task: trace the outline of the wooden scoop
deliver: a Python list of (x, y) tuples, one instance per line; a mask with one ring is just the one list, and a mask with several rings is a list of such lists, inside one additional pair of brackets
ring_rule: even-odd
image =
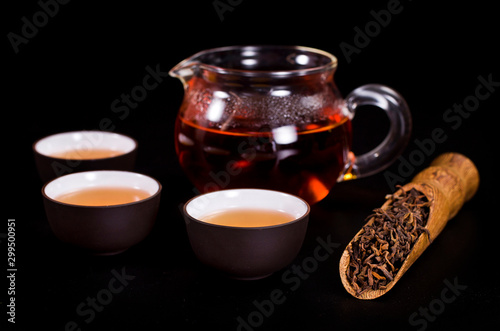
[[(424, 194), (430, 202), (428, 219), (425, 227), (429, 232), (429, 236), (422, 232), (394, 278), (385, 289), (373, 290), (367, 290), (358, 295), (348, 280), (347, 275), (350, 259), (348, 249), (357, 238), (362, 234), (363, 230), (360, 230), (346, 248), (340, 260), (339, 267), (341, 280), (347, 292), (359, 299), (371, 300), (381, 296), (390, 290), (431, 243), (441, 232), (449, 220), (455, 216), (465, 202), (472, 198), (478, 189), (479, 181), (478, 171), (473, 162), (461, 154), (453, 153), (447, 153), (441, 155), (434, 160), (429, 167), (417, 174), (410, 183), (405, 185), (401, 188), (406, 192), (414, 188)], [(387, 209), (391, 204), (392, 200), (388, 199), (380, 209)], [(373, 222), (372, 217), (367, 223)]]

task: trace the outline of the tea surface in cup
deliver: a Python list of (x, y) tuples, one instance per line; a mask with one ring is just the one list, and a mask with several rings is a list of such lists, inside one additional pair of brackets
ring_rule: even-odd
[(56, 197), (55, 200), (65, 203), (77, 205), (90, 206), (101, 206), (125, 204), (142, 200), (152, 195), (147, 192), (138, 188), (128, 187), (90, 187), (62, 194)]
[(73, 149), (69, 150), (60, 152), (51, 153), (50, 156), (58, 158), (66, 159), (71, 160), (81, 160), (100, 159), (114, 157), (125, 153), (121, 151), (108, 149)]
[(277, 210), (255, 209), (246, 208), (244, 209), (237, 208), (239, 209), (229, 209), (211, 213), (202, 217), (201, 216), (201, 221), (208, 223), (225, 226), (244, 227), (258, 227), (278, 225), (292, 221), (296, 218), (292, 215), (283, 211)]

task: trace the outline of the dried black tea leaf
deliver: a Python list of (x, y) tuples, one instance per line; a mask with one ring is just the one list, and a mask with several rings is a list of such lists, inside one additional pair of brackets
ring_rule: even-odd
[(387, 209), (377, 208), (366, 220), (373, 218), (373, 222), (364, 226), (359, 235), (353, 240), (352, 245), (348, 247), (350, 261), (347, 273), (347, 278), (358, 295), (367, 290), (383, 290), (392, 281), (416, 242), (424, 232), (429, 236), (429, 231), (425, 228), (429, 214), (430, 203), (423, 193), (413, 188), (406, 192), (401, 188), (393, 194), (385, 197), (391, 201)]

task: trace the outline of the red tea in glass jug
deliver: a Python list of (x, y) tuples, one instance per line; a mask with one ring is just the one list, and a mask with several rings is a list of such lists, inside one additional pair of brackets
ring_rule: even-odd
[[(171, 75), (180, 79), (184, 83), (185, 95), (176, 120), (175, 135), (176, 150), (180, 163), (186, 174), (200, 192), (234, 188), (264, 188), (287, 192), (301, 197), (312, 205), (325, 197), (336, 182), (370, 175), (387, 167), (400, 153), (407, 143), (411, 129), (411, 117), (405, 101), (397, 92), (382, 85), (366, 85), (355, 90), (344, 100), (341, 96), (332, 78), (338, 61), (333, 55), (316, 49), (294, 46), (233, 46), (203, 51), (181, 62), (170, 71)], [(351, 151), (352, 130), (351, 123), (356, 107), (364, 104), (375, 105), (385, 110), (391, 122), (391, 128), (385, 140), (372, 151), (357, 157)]]

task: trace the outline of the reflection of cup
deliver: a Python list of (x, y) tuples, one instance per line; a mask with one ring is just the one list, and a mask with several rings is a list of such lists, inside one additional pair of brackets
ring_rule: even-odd
[[(206, 192), (223, 189), (247, 187), (275, 189), (300, 196), (310, 203), (315, 203), (325, 197), (336, 182), (370, 175), (382, 170), (397, 158), (407, 144), (411, 130), (411, 116), (405, 101), (397, 92), (385, 86), (373, 84), (360, 87), (349, 94), (344, 101), (332, 79), (338, 62), (333, 55), (316, 49), (294, 46), (234, 46), (203, 51), (181, 62), (170, 71), (171, 75), (180, 79), (184, 83), (185, 95), (177, 119), (175, 137), (176, 149), (181, 166), (199, 191)], [(357, 106), (372, 105), (383, 109), (389, 117), (391, 125), (388, 135), (375, 149), (357, 157), (351, 151), (351, 122)]]
[[(209, 266), (218, 270), (232, 278), (245, 279), (256, 279), (265, 277), (287, 266), (297, 255), (302, 245), (306, 233), (310, 207), (305, 201), (295, 196), (282, 192), (258, 189), (231, 189), (218, 191), (200, 195), (188, 201), (184, 206), (184, 212), (187, 231), (192, 249), (200, 261)], [(270, 221), (269, 225), (252, 226), (251, 224), (242, 225), (240, 220), (235, 218), (233, 225), (214, 224), (210, 216), (216, 214), (247, 212), (258, 211), (264, 213), (285, 213), (291, 217), (289, 221), (281, 222)]]
[[(45, 184), (42, 189), (42, 194), (47, 218), (51, 228), (57, 238), (64, 242), (86, 250), (94, 254), (105, 255), (117, 254), (142, 241), (150, 232), (155, 222), (160, 202), (161, 184), (151, 177), (132, 172), (103, 170), (95, 171), (80, 172), (59, 177)], [(93, 196), (93, 203), (86, 200), (88, 196)], [(68, 195), (74, 199), (68, 201)]]
[(75, 172), (94, 170), (119, 170), (132, 171), (135, 163), (137, 147), (137, 142), (132, 138), (121, 134), (99, 131), (75, 131), (55, 134), (41, 139), (33, 143), (33, 151), (39, 174), (44, 183), (59, 176)]

